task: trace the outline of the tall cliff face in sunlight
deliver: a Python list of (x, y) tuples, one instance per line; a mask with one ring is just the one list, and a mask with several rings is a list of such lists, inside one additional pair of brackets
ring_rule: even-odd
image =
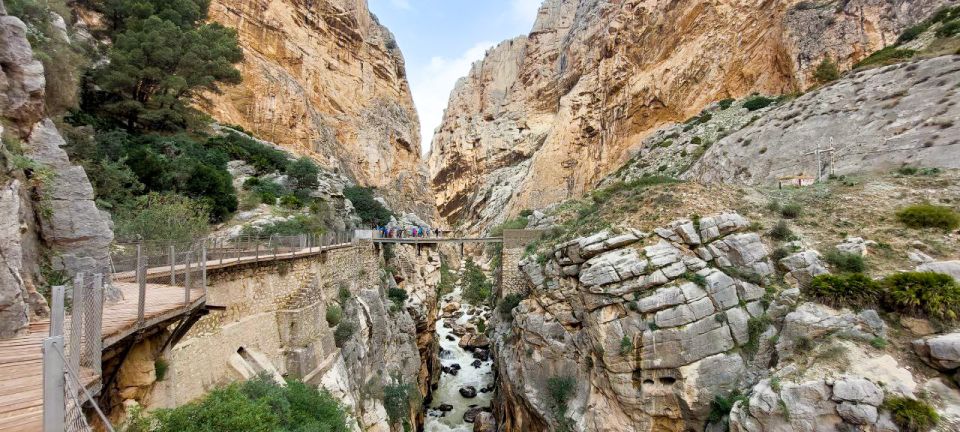
[(752, 93), (783, 94), (810, 87), (815, 67), (828, 56), (844, 70), (874, 51), (892, 43), (901, 31), (950, 1), (852, 0), (813, 3), (788, 0), (720, 0), (708, 2), (679, 2), (667, 0), (545, 0), (531, 34), (501, 43), (490, 51), (453, 90), (442, 124), (433, 139), (430, 169), (441, 217), (479, 231), (525, 209), (543, 207), (590, 190), (597, 181), (624, 162), (631, 150), (658, 126), (692, 117), (713, 101)]
[(260, 138), (274, 142), (299, 153), (312, 156), (328, 168), (341, 170), (360, 184), (378, 187), (396, 209), (432, 213), (426, 187), (425, 166), (420, 159), (418, 119), (405, 74), (404, 60), (393, 36), (369, 11), (365, 0), (212, 0), (210, 10), (210, 19), (236, 29), (246, 58), (240, 66), (243, 84), (226, 88), (222, 95), (208, 95), (199, 106), (221, 123), (239, 125)]

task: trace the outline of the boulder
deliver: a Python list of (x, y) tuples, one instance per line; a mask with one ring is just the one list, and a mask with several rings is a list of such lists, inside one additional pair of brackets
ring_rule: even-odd
[(945, 372), (960, 368), (960, 332), (932, 336), (916, 340), (913, 343), (914, 349), (922, 360), (934, 368)]
[(473, 386), (467, 386), (459, 389), (459, 392), (462, 397), (467, 398), (473, 398), (477, 396), (477, 389)]
[(742, 216), (737, 213), (725, 213), (714, 216), (702, 218), (700, 221), (700, 236), (703, 242), (709, 242), (720, 237), (734, 232), (749, 226), (749, 222)]
[(496, 432), (497, 428), (495, 418), (492, 413), (484, 411), (479, 413), (475, 416), (474, 427), (473, 432)]
[(486, 349), (490, 346), (490, 342), (488, 338), (484, 335), (480, 334), (475, 334), (471, 333), (466, 335), (462, 338), (458, 344), (462, 348), (466, 350), (480, 348)]
[(829, 273), (818, 252), (811, 249), (798, 252), (788, 256), (780, 260), (779, 264), (787, 270), (785, 280), (793, 286), (797, 287), (804, 286), (810, 282), (813, 278), (820, 275)]
[(841, 252), (854, 254), (862, 256), (866, 256), (868, 252), (868, 246), (872, 245), (876, 245), (876, 242), (865, 240), (860, 237), (848, 237), (841, 243), (836, 245), (836, 249)]
[(869, 380), (863, 378), (850, 376), (846, 376), (839, 379), (834, 382), (832, 399), (835, 401), (843, 401), (869, 405), (878, 406), (883, 402), (884, 394), (880, 388)]

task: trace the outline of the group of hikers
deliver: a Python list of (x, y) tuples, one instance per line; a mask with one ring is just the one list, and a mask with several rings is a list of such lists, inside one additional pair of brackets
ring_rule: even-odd
[(376, 229), (380, 236), (380, 238), (412, 238), (441, 237), (442, 231), (438, 228), (434, 229), (415, 226), (402, 228), (382, 226), (378, 226)]

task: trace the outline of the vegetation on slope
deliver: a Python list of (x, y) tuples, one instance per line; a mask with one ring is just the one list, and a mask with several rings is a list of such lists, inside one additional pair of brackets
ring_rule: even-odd
[(298, 381), (287, 381), (286, 386), (280, 386), (265, 376), (245, 382), (237, 383), (213, 391), (201, 400), (172, 409), (161, 409), (148, 414), (136, 411), (122, 429), (126, 432), (190, 432), (213, 431), (260, 431), (264, 432), (285, 431), (348, 431), (347, 416), (340, 404), (325, 390), (320, 390)]
[[(854, 69), (887, 65), (904, 61), (917, 57), (925, 57), (960, 52), (960, 41), (956, 40), (960, 32), (960, 6), (953, 6), (941, 9), (926, 20), (905, 30), (899, 37), (895, 43), (873, 53), (856, 64)], [(934, 40), (925, 48), (920, 50), (905, 47), (928, 31), (932, 31)]]

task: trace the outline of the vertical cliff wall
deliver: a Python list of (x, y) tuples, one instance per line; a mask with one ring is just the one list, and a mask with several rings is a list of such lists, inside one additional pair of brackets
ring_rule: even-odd
[(783, 94), (810, 87), (814, 68), (829, 55), (844, 70), (873, 51), (893, 42), (903, 29), (951, 1), (910, 1), (850, 0), (839, 2), (801, 2), (786, 0), (723, 0), (711, 2), (679, 2), (664, 0), (545, 0), (531, 34), (501, 43), (490, 51), (453, 90), (442, 125), (434, 137), (429, 169), (441, 215), (478, 231), (526, 208), (539, 208), (590, 190), (597, 181), (621, 164), (652, 130), (664, 124), (693, 117), (712, 101), (754, 93)]
[(73, 165), (62, 148), (65, 143), (53, 121), (48, 116), (44, 101), (47, 85), (42, 64), (36, 57), (26, 35), (31, 30), (19, 18), (7, 15), (4, 6), (0, 0), (0, 117), (3, 140), (0, 144), (0, 339), (27, 332), (30, 319), (47, 314), (46, 300), (38, 293), (38, 288), (53, 281), (45, 279), (68, 278), (78, 272), (95, 273), (109, 273), (109, 247), (113, 237), (108, 217), (99, 211), (94, 202), (93, 190), (82, 167)]
[(209, 18), (237, 30), (245, 58), (241, 66), (243, 84), (225, 88), (223, 94), (210, 94), (198, 105), (221, 123), (239, 125), (260, 138), (275, 142), (298, 153), (312, 156), (327, 168), (339, 170), (363, 185), (379, 187), (395, 209), (423, 214), (432, 213), (432, 203), (427, 203), (425, 166), (421, 163), (419, 125), (406, 77), (403, 57), (392, 35), (369, 11), (365, 0), (212, 0)]

